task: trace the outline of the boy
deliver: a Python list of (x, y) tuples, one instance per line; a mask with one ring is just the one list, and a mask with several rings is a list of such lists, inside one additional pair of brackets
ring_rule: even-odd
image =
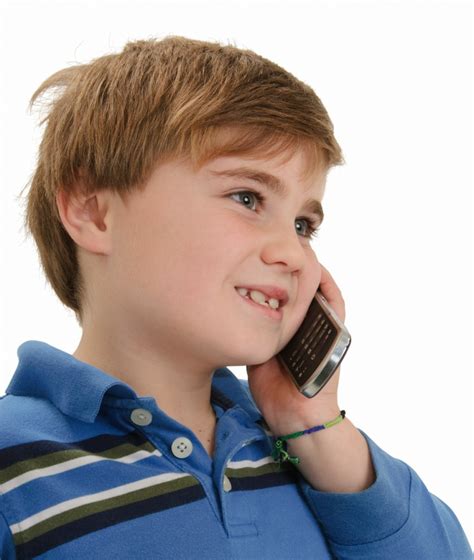
[[(19, 346), (19, 365), (0, 403), (0, 547), (1, 558), (140, 558), (144, 552), (151, 558), (297, 558), (470, 559), (470, 546), (453, 511), (429, 491), (411, 467), (387, 454), (340, 412), (337, 397), (339, 371), (314, 399), (301, 395), (273, 358), (297, 330), (318, 287), (344, 322), (344, 298), (329, 272), (319, 263), (309, 241), (323, 220), (322, 203), (328, 170), (344, 161), (328, 115), (315, 92), (280, 67), (248, 50), (178, 37), (131, 42), (121, 52), (55, 73), (36, 90), (31, 103), (53, 87), (60, 91), (51, 105), (28, 200), (26, 222), (37, 244), (44, 272), (61, 301), (75, 312), (84, 334), (72, 356), (41, 341), (28, 341)], [(318, 426), (328, 428), (288, 440), (286, 461), (274, 453), (276, 437)], [(238, 380), (225, 365), (248, 364), (249, 383)]]

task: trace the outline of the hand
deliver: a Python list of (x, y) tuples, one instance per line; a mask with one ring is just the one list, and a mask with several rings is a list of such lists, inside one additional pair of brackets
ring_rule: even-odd
[[(284, 368), (275, 356), (262, 364), (247, 366), (247, 371), (250, 390), (257, 406), (263, 415), (268, 425), (274, 434), (281, 435), (311, 427), (318, 423), (323, 423), (333, 419), (339, 414), (339, 408), (337, 400), (337, 394), (340, 372), (339, 366), (328, 382), (315, 397), (308, 398), (300, 393)], [(326, 268), (321, 265), (322, 274), (319, 289), (343, 323), (345, 320), (345, 305), (341, 291)]]

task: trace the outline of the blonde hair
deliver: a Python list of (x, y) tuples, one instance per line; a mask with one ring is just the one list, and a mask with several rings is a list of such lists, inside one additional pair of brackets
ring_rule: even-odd
[[(80, 177), (86, 194), (105, 189), (114, 190), (124, 201), (131, 192), (142, 187), (158, 162), (188, 156), (196, 168), (220, 155), (249, 155), (270, 156), (305, 149), (308, 174), (321, 165), (327, 168), (344, 163), (341, 149), (334, 136), (333, 126), (326, 110), (313, 90), (284, 69), (250, 50), (177, 36), (168, 36), (160, 40), (153, 39), (128, 42), (120, 53), (105, 55), (90, 62), (62, 69), (47, 78), (31, 96), (30, 109), (51, 92), (51, 99), (46, 102), (47, 114), (40, 124), (47, 123), (39, 149), (37, 164), (30, 181), (31, 187), (27, 195), (24, 225), (34, 238), (45, 275), (61, 302), (74, 311), (82, 327), (81, 303), (84, 299), (84, 283), (79, 266), (76, 245), (62, 224), (56, 201), (58, 189), (71, 192)], [(222, 131), (230, 131), (223, 141)]]

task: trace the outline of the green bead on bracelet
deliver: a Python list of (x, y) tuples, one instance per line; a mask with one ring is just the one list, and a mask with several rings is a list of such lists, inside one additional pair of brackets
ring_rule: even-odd
[(341, 422), (345, 418), (346, 412), (345, 410), (341, 410), (339, 416), (332, 420), (320, 425), (315, 426), (309, 429), (278, 437), (275, 442), (272, 452), (273, 459), (280, 464), (287, 461), (293, 464), (299, 464), (300, 460), (298, 457), (289, 455), (286, 448), (286, 440), (294, 438), (321, 430), (329, 428)]

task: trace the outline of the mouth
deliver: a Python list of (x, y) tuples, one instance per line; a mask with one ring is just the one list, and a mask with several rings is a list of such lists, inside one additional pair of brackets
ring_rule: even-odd
[(255, 294), (252, 295), (260, 300), (255, 302), (251, 297), (249, 288), (235, 287), (235, 290), (238, 296), (244, 303), (258, 312), (269, 318), (274, 320), (281, 321), (283, 314), (279, 300), (274, 299), (273, 305), (276, 300), (278, 303), (278, 308), (275, 309), (271, 307), (267, 301), (261, 301), (264, 299)]

